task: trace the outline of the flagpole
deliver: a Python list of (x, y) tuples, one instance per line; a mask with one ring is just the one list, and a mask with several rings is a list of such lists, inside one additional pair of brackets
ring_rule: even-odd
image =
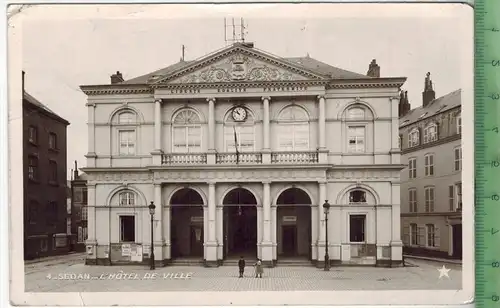
[(235, 146), (236, 162), (236, 164), (239, 164), (239, 159), (238, 142), (236, 130), (234, 125), (233, 127), (234, 132)]

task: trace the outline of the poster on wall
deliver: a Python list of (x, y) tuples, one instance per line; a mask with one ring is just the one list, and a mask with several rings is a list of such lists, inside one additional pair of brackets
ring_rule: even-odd
[(136, 246), (132, 248), (131, 253), (131, 261), (140, 262), (142, 261), (142, 246)]
[(122, 256), (131, 256), (131, 245), (129, 244), (122, 244), (121, 249)]

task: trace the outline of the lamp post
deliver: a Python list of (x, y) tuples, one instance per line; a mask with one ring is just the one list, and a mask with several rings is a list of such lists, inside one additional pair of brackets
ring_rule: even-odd
[(323, 207), (325, 215), (325, 242), (326, 240), (325, 247), (325, 257), (324, 269), (325, 271), (329, 271), (330, 270), (330, 266), (328, 250), (328, 217), (330, 206), (330, 205), (326, 199), (325, 202), (323, 205)]
[(151, 219), (151, 241), (150, 264), (150, 270), (154, 270), (155, 269), (155, 265), (154, 246), (154, 221), (154, 215), (156, 206), (155, 205), (153, 201), (152, 200), (149, 206), (148, 206)]

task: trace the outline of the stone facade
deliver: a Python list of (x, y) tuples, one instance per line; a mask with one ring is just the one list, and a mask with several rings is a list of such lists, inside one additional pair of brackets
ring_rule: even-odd
[[(179, 257), (199, 258), (207, 265), (218, 265), (238, 254), (249, 253), (271, 266), (287, 255), (298, 258), (305, 258), (318, 265), (324, 263), (326, 246), (332, 263), (396, 266), (402, 263), (402, 244), (400, 236), (400, 151), (398, 147), (398, 114), (399, 88), (406, 78), (380, 78), (343, 71), (310, 58), (280, 59), (261, 52), (249, 45), (237, 43), (197, 61), (179, 63), (155, 73), (124, 81), (119, 72), (113, 76), (111, 85), (81, 86), (88, 97), (89, 150), (87, 155), (88, 207), (87, 264), (102, 264), (148, 262), (151, 246), (151, 224), (148, 206), (152, 201), (156, 206), (153, 224), (155, 261), (162, 266)], [(326, 199), (331, 205), (326, 222), (323, 204)], [(133, 225), (133, 232), (127, 235), (122, 227), (127, 224)]]

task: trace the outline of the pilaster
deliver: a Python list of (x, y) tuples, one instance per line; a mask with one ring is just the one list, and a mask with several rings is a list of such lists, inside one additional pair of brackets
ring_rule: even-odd
[[(89, 260), (97, 260), (97, 251), (96, 230), (96, 210), (95, 206), (96, 200), (96, 184), (92, 183), (87, 183), (87, 213), (88, 217), (87, 226), (87, 240), (85, 241), (86, 247), (86, 259)], [(91, 262), (87, 264), (92, 264), (92, 261)]]
[(85, 156), (87, 159), (87, 167), (96, 167), (96, 158), (97, 156), (95, 152), (95, 114), (96, 104), (94, 103), (89, 103), (87, 104), (88, 110), (88, 152)]
[(152, 152), (151, 152), (154, 165), (161, 165), (162, 161), (162, 155), (163, 153), (161, 141), (162, 139), (162, 129), (161, 112), (161, 108), (162, 100), (160, 99), (155, 100), (154, 125), (154, 148)]
[(159, 260), (163, 260), (163, 246), (165, 242), (163, 236), (164, 225), (163, 224), (163, 212), (164, 210), (162, 204), (162, 195), (161, 193), (162, 187), (161, 183), (153, 183), (154, 195), (154, 202), (156, 206), (154, 217), (154, 235), (155, 255), (155, 259)]
[(390, 149), (391, 156), (391, 164), (400, 164), (401, 150), (400, 152), (399, 141), (399, 97), (395, 96), (390, 98), (391, 108), (391, 151)]
[(208, 143), (207, 164), (214, 164), (216, 163), (216, 159), (215, 138), (215, 98), (207, 98), (208, 105), (208, 136), (209, 134)]
[(400, 213), (401, 215), (400, 206), (400, 183), (393, 182), (391, 187), (392, 205), (392, 217), (391, 250), (391, 257), (392, 263), (402, 261), (402, 248), (403, 244), (401, 240), (401, 226)]
[(270, 164), (271, 162), (270, 136), (270, 110), (269, 106), (271, 97), (262, 97), (263, 105), (263, 139), (262, 160), (263, 164)]
[(318, 182), (319, 186), (319, 197), (317, 209), (318, 219), (318, 231), (317, 254), (317, 265), (321, 267), (321, 261), (324, 261), (325, 254), (326, 240), (326, 234), (325, 215), (322, 207), (322, 203), (326, 198), (326, 181)]
[(206, 249), (206, 253), (205, 260), (211, 262), (217, 262), (217, 249), (218, 245), (216, 239), (216, 206), (215, 197), (216, 199), (215, 192), (215, 182), (208, 182), (208, 207), (207, 212), (208, 218), (207, 216), (208, 224), (208, 234), (207, 241), (205, 244)]
[(277, 205), (273, 204), (271, 206), (271, 231), (272, 251), (272, 258), (274, 262), (277, 260)]
[(267, 261), (272, 263), (273, 258), (272, 253), (271, 230), (271, 204), (270, 187), (270, 183), (271, 182), (267, 181), (263, 183), (263, 230), (262, 253), (262, 260)]

